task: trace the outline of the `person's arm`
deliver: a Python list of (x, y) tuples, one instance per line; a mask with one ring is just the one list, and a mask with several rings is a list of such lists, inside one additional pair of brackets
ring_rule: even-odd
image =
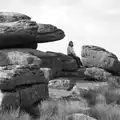
[(72, 54), (76, 56), (76, 54), (73, 48), (69, 46), (68, 49), (68, 54)]

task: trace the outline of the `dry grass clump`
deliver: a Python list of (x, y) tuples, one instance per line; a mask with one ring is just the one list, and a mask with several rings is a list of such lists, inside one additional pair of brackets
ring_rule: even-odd
[[(75, 113), (83, 113), (82, 111), (78, 110), (79, 111), (74, 111), (79, 108), (80, 110), (80, 106), (74, 105), (75, 104), (71, 105), (68, 101), (62, 100), (50, 100), (48, 101), (43, 101), (41, 105), (41, 107), (39, 104), (40, 114), (40, 118), (37, 118), (37, 120), (72, 120), (74, 119), (69, 119), (69, 117), (66, 117), (70, 115), (71, 115)], [(111, 104), (107, 105), (108, 104), (97, 104), (93, 107), (91, 107), (91, 109), (86, 112), (84, 112), (84, 114), (88, 115), (98, 120), (120, 120), (120, 110), (119, 106)], [(31, 120), (30, 116), (29, 115), (24, 113), (19, 116), (19, 111), (12, 111), (9, 113), (4, 113), (0, 114), (0, 120)]]
[[(120, 103), (120, 88), (115, 88), (111, 86), (103, 86), (105, 87), (101, 87), (94, 89), (90, 89), (86, 91), (82, 91), (81, 93), (81, 97), (85, 98), (87, 101), (89, 105), (89, 106), (93, 106), (97, 104), (98, 104), (99, 101), (101, 101), (105, 102), (107, 104), (115, 103), (119, 105)], [(100, 97), (101, 96), (103, 97)], [(104, 98), (104, 101), (103, 100)]]
[(82, 91), (81, 96), (86, 99), (90, 108), (90, 110), (87, 114), (92, 117), (97, 119), (98, 120), (120, 120), (120, 88), (115, 86), (116, 85), (112, 84), (109, 85), (104, 87), (100, 87), (96, 89), (91, 89), (87, 91)]
[[(97, 120), (120, 120), (120, 99), (119, 88), (117, 88), (110, 86), (105, 86), (107, 87), (102, 87), (94, 89), (91, 89), (87, 91), (82, 91), (81, 96), (86, 99), (90, 108), (88, 110), (88, 108), (84, 106), (85, 109), (83, 110), (81, 105), (81, 101), (75, 102), (77, 101), (66, 100), (60, 99), (55, 100), (51, 99), (44, 101), (39, 105), (38, 105), (40, 113), (40, 118), (37, 118), (37, 120), (75, 120), (70, 117), (66, 117), (75, 113), (82, 113), (92, 117), (96, 119)], [(12, 110), (9, 112), (4, 112), (0, 113), (0, 120), (31, 120), (30, 116), (28, 114), (24, 113), (18, 114), (20, 113), (18, 109), (18, 111), (12, 111)]]
[(116, 106), (104, 104), (99, 104), (94, 107), (92, 108), (91, 109), (89, 113), (90, 116), (98, 120), (120, 120), (120, 107), (115, 105)]

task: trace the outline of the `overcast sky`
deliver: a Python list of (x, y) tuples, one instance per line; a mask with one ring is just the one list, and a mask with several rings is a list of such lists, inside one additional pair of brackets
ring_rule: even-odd
[(63, 40), (55, 42), (49, 43), (39, 44), (38, 50), (49, 51), (53, 51), (66, 53), (67, 43), (71, 40), (73, 41), (75, 45), (75, 49), (76, 53), (80, 56), (81, 52), (81, 46), (84, 45), (95, 45), (100, 46), (111, 52), (112, 52), (117, 55), (120, 60), (120, 57), (120, 26), (120, 0), (0, 0), (0, 7), (1, 11), (7, 11), (18, 12), (23, 13), (28, 15), (33, 18), (32, 19), (39, 23), (47, 23), (52, 24), (64, 30), (66, 36)]

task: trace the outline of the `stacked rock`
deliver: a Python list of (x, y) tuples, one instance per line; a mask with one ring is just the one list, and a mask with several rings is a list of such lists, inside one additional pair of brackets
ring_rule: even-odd
[(50, 54), (51, 53), (57, 56), (57, 59), (61, 61), (61, 70), (56, 72), (54, 76), (57, 77), (78, 77), (82, 80), (85, 79), (85, 74), (84, 73), (86, 69), (85, 68), (81, 68), (79, 69), (77, 65), (76, 60), (69, 56), (62, 53), (58, 53), (49, 51), (45, 52)]
[[(15, 109), (20, 108), (27, 109), (36, 104), (45, 99), (49, 97), (48, 90), (48, 83), (47, 79), (42, 70), (39, 69), (42, 67), (53, 67), (58, 70), (61, 69), (61, 63), (53, 54), (48, 54), (44, 52), (37, 50), (36, 51), (38, 42), (39, 43), (50, 42), (60, 40), (65, 36), (63, 31), (52, 25), (48, 24), (39, 24), (34, 21), (32, 21), (30, 17), (26, 15), (18, 13), (6, 12), (0, 12), (0, 87), (1, 93), (0, 91), (1, 99), (0, 104), (2, 109)], [(50, 55), (51, 59), (49, 61), (48, 59)], [(56, 68), (56, 65), (60, 66), (60, 67)], [(56, 63), (54, 62), (52, 61), (56, 61)]]
[(56, 73), (55, 75), (58, 77), (79, 77), (79, 80), (91, 80), (102, 81), (119, 82), (120, 80), (120, 62), (115, 54), (112, 53), (108, 51), (103, 48), (96, 46), (89, 45), (85, 45), (83, 46), (82, 47), (81, 56), (81, 60), (83, 64), (84, 68), (79, 68), (78, 70), (77, 66), (76, 61), (72, 58), (71, 57), (61, 53), (51, 52), (49, 51), (45, 53), (47, 53), (56, 55), (57, 57), (61, 62), (61, 70)]
[(82, 46), (82, 50), (81, 53), (83, 65), (87, 68), (86, 69), (84, 73), (87, 77), (94, 79), (98, 81), (109, 81), (113, 80), (120, 81), (119, 72), (120, 74), (120, 62), (115, 54), (112, 53), (108, 51), (103, 48), (97, 46), (87, 45), (86, 46)]

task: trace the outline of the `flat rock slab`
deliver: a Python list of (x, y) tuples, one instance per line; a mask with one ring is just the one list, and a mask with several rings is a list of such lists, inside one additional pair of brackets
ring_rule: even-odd
[[(53, 75), (56, 75), (56, 72), (58, 72), (62, 70), (62, 62), (56, 57), (58, 56), (52, 53), (48, 53), (41, 51), (33, 49), (28, 49), (22, 48), (24, 49), (11, 49), (7, 50), (9, 49), (5, 49), (2, 51), (7, 53), (8, 52), (12, 53), (11, 52), (17, 51), (18, 54), (19, 52), (24, 54), (25, 53), (29, 54), (38, 58), (43, 62), (41, 64), (40, 62), (40, 67), (43, 68), (52, 68), (52, 71)], [(23, 57), (24, 59), (27, 58), (28, 54), (26, 57)], [(18, 58), (20, 58), (19, 55)], [(22, 56), (21, 57), (22, 59)], [(18, 60), (19, 62), (19, 59)]]
[(76, 60), (69, 56), (65, 54), (61, 53), (54, 52), (48, 51), (45, 53), (51, 53), (56, 55), (58, 59), (60, 59), (62, 63), (62, 70), (65, 70), (68, 71), (66, 70), (70, 71), (68, 70), (74, 71), (72, 70), (77, 70), (78, 66), (77, 65)]
[(32, 19), (30, 17), (26, 15), (21, 13), (11, 12), (0, 12), (0, 22), (12, 22), (20, 20), (24, 20), (24, 19), (28, 20)]
[[(27, 47), (27, 44), (36, 43), (40, 43), (56, 41), (63, 39), (65, 36), (64, 31), (52, 25), (48, 24), (38, 24), (34, 21), (28, 20), (17, 20), (19, 21), (9, 22), (0, 23), (0, 47), (1, 49), (8, 48), (15, 48), (23, 45), (23, 46)], [(28, 47), (30, 47), (29, 44)], [(33, 48), (32, 45), (31, 48)]]
[(31, 66), (22, 66), (24, 67), (20, 66), (18, 67), (16, 66), (12, 66), (14, 67), (9, 69), (9, 66), (6, 71), (5, 67), (4, 70), (0, 70), (1, 71), (0, 74), (0, 89), (4, 91), (6, 90), (9, 91), (16, 91), (17, 87), (24, 85), (40, 84), (46, 84), (47, 86), (48, 82), (44, 76), (44, 74), (40, 69), (36, 67), (36, 68), (33, 66), (29, 67)]
[(64, 97), (70, 96), (71, 94), (71, 92), (69, 91), (63, 90), (61, 89), (49, 88), (49, 95), (51, 98), (58, 99)]

